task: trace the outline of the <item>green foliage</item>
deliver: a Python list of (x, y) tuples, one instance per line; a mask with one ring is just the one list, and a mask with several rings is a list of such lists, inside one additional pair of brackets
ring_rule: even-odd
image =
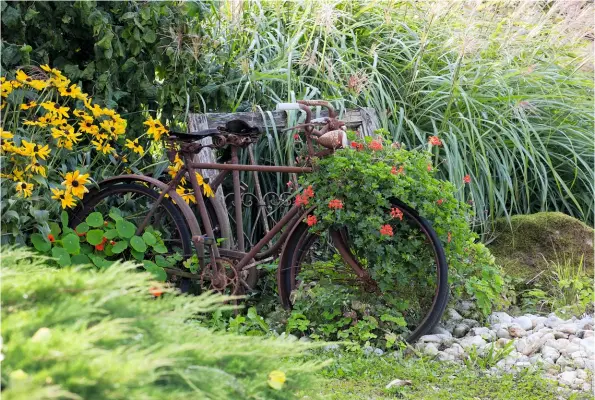
[(66, 211), (62, 211), (61, 218), (62, 226), (55, 226), (51, 234), (45, 237), (38, 233), (31, 235), (31, 243), (35, 249), (42, 253), (51, 253), (61, 267), (66, 267), (72, 265), (93, 264), (98, 268), (106, 268), (118, 260), (131, 260), (140, 262), (157, 280), (165, 281), (167, 277), (163, 267), (171, 267), (182, 259), (182, 255), (175, 253), (164, 256), (155, 253), (162, 253), (161, 248), (165, 246), (160, 232), (155, 230), (150, 226), (146, 227), (141, 237), (136, 235), (136, 226), (120, 216), (119, 210), (114, 208), (105, 219), (99, 212), (93, 212), (80, 224), (73, 230), (68, 227), (68, 215)]
[(555, 312), (566, 318), (593, 312), (594, 302), (593, 276), (587, 272), (583, 264), (584, 256), (577, 260), (572, 258), (565, 258), (561, 261), (547, 261), (548, 267), (544, 275), (532, 283), (531, 287), (520, 294), (520, 304), (524, 309), (541, 312)]
[(478, 368), (484, 370), (492, 368), (500, 361), (507, 357), (511, 352), (515, 350), (515, 342), (511, 340), (500, 348), (496, 343), (492, 343), (487, 346), (480, 352), (475, 345), (469, 349), (468, 354), (464, 360), (465, 364), (470, 368)]
[[(201, 97), (192, 89), (208, 77), (197, 64), (203, 47), (213, 46), (211, 40), (203, 36), (200, 23), (208, 6), (198, 2), (93, 2), (81, 1), (32, 3), (28, 2), (6, 2), (2, 1), (2, 68), (9, 71), (17, 66), (49, 64), (64, 71), (72, 80), (80, 82), (84, 91), (106, 105), (126, 115), (130, 127), (137, 136), (141, 135), (143, 118), (139, 111), (154, 108), (158, 104), (163, 117), (170, 119), (175, 114), (183, 116), (189, 101), (200, 105)], [(180, 49), (190, 45), (195, 53), (187, 52), (181, 54)], [(198, 42), (199, 35), (204, 37)]]
[[(2, 248), (2, 325), (3, 351), (2, 373), (3, 399), (83, 398), (88, 399), (174, 399), (203, 398), (232, 399), (292, 399), (300, 388), (312, 398), (319, 396), (312, 388), (317, 387), (313, 373), (323, 364), (319, 361), (305, 361), (299, 356), (312, 345), (214, 332), (203, 327), (198, 320), (203, 314), (230, 307), (222, 305), (226, 298), (209, 294), (191, 297), (179, 295), (174, 290), (154, 281), (150, 274), (134, 272), (134, 265), (125, 264), (98, 271), (81, 268), (52, 269), (44, 265), (45, 260), (25, 250), (11, 250)], [(278, 391), (267, 381), (272, 371), (282, 371), (287, 379)]]
[[(562, 390), (555, 381), (546, 379), (541, 370), (533, 371), (525, 369), (517, 373), (487, 374), (479, 365), (464, 365), (420, 359), (370, 356), (366, 357), (356, 353), (340, 352), (336, 356), (332, 364), (323, 370), (322, 374), (327, 378), (321, 385), (321, 391), (328, 393), (331, 400), (405, 399), (425, 400), (446, 399), (475, 400), (534, 400), (562, 398), (573, 400), (585, 400), (593, 398), (591, 393)], [(385, 389), (386, 385), (395, 379), (404, 381), (404, 385)]]
[[(330, 228), (345, 227), (349, 233), (351, 249), (360, 260), (367, 260), (367, 268), (383, 292), (394, 289), (397, 281), (401, 288), (406, 288), (410, 283), (435, 279), (435, 268), (432, 254), (428, 254), (429, 260), (420, 256), (429, 248), (417, 231), (412, 230), (403, 219), (393, 215), (395, 211), (392, 201), (396, 199), (416, 210), (423, 217), (430, 221), (445, 248), (454, 298), (460, 298), (465, 292), (476, 299), (479, 307), (484, 314), (489, 313), (502, 288), (503, 281), (489, 251), (481, 243), (475, 243), (477, 237), (469, 227), (468, 218), (470, 207), (456, 198), (455, 194), (469, 192), (462, 180), (457, 186), (451, 182), (440, 180), (435, 177), (429, 153), (396, 149), (385, 144), (381, 150), (370, 150), (380, 142), (369, 144), (371, 149), (359, 150), (346, 149), (335, 152), (335, 156), (319, 160), (314, 173), (304, 176), (301, 181), (304, 186), (313, 186), (315, 193), (311, 205), (316, 207), (313, 212), (319, 222), (311, 229), (315, 232), (323, 232)], [(394, 234), (382, 234), (382, 226), (391, 223)], [(340, 200), (344, 206), (336, 210), (329, 205), (332, 200)]]

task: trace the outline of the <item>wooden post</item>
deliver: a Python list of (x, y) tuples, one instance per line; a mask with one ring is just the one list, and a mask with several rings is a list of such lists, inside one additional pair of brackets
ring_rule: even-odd
[[(215, 197), (212, 202), (218, 220), (221, 237), (226, 239), (220, 246), (226, 249), (231, 248), (232, 242), (232, 237), (231, 230), (224, 194), (220, 185), (215, 192)], [(189, 127), (190, 131), (198, 131), (208, 129), (207, 116), (203, 114), (189, 114)], [(216, 163), (216, 158), (214, 150), (210, 148), (206, 148), (194, 156), (194, 162), (201, 163)], [(200, 173), (205, 178), (213, 179), (218, 174), (219, 170), (201, 170)], [(212, 138), (208, 137), (198, 141), (204, 145), (208, 145), (212, 144)]]

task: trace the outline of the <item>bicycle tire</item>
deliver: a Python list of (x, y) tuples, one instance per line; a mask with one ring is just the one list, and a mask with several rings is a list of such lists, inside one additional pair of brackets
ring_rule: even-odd
[[(429, 222), (418, 214), (415, 210), (396, 199), (391, 199), (391, 204), (401, 209), (411, 220), (416, 222), (429, 240), (434, 253), (436, 264), (436, 290), (431, 307), (418, 326), (405, 337), (406, 342), (412, 343), (416, 341), (422, 336), (429, 333), (438, 324), (447, 306), (449, 294), (448, 277), (448, 267), (444, 250), (439, 238)], [(278, 277), (279, 292), (282, 304), (287, 308), (291, 308), (290, 294), (297, 284), (297, 279), (302, 261), (314, 242), (317, 235), (310, 233), (308, 225), (301, 221), (286, 242), (283, 256), (279, 266)], [(297, 264), (292, 260), (298, 260)]]

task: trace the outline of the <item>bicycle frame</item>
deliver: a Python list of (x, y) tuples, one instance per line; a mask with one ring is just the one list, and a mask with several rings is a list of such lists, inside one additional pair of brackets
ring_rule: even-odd
[[(241, 271), (255, 265), (252, 260), (262, 260), (270, 256), (279, 254), (281, 246), (292, 231), (311, 210), (305, 210), (295, 205), (246, 253), (245, 248), (241, 200), (240, 171), (295, 173), (312, 173), (312, 168), (308, 166), (269, 166), (254, 164), (240, 164), (238, 157), (238, 146), (232, 145), (231, 150), (231, 163), (194, 163), (193, 158), (197, 151), (180, 151), (184, 164), (170, 182), (164, 183), (153, 178), (134, 174), (111, 178), (110, 181), (127, 180), (140, 180), (157, 187), (161, 190), (159, 197), (141, 225), (137, 227), (137, 233), (142, 231), (166, 195), (170, 196), (181, 209), (190, 229), (201, 268), (204, 268), (204, 238), (198, 221), (189, 207), (175, 190), (184, 176), (190, 181), (207, 238), (215, 238), (205, 201), (205, 197), (197, 180), (196, 173), (206, 169), (222, 171), (209, 184), (215, 193), (228, 173), (232, 172), (235, 210), (236, 236), (238, 251), (221, 249), (213, 239), (210, 244), (212, 266), (222, 255), (239, 260), (235, 266), (236, 270)], [(309, 157), (331, 155), (334, 149), (326, 145), (327, 150), (315, 154), (313, 143), (317, 141), (324, 146), (320, 138), (331, 130), (340, 129), (343, 123), (337, 120), (335, 111), (331, 105), (324, 101), (298, 101), (300, 109), (306, 113), (305, 123), (297, 126), (304, 129)], [(329, 119), (324, 127), (318, 131), (312, 124), (312, 114), (309, 106), (321, 106), (329, 109)], [(345, 244), (339, 235), (333, 235), (342, 256), (357, 271), (362, 271), (361, 267), (350, 255)], [(266, 251), (260, 252), (283, 228), (287, 228), (273, 245)], [(203, 148), (199, 147), (198, 152)]]

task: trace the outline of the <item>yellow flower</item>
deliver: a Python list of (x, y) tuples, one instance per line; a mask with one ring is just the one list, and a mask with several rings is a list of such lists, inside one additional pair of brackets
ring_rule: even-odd
[(100, 125), (105, 131), (109, 132), (112, 137), (113, 138), (117, 138), (116, 137), (125, 133), (125, 125), (120, 125), (122, 124), (116, 125), (113, 121), (109, 120), (106, 120), (102, 122), (101, 121)]
[(59, 88), (60, 95), (73, 98), (77, 98), (82, 92), (80, 88), (75, 84), (70, 85), (72, 86), (67, 87)]
[(97, 133), (98, 133), (99, 129), (98, 126), (94, 125), (92, 122), (92, 117), (91, 120), (86, 119), (83, 123), (83, 121), (79, 122), (79, 130), (85, 133), (93, 135)]
[(176, 187), (176, 191), (183, 199), (187, 204), (194, 203), (196, 203), (196, 199), (192, 190), (190, 189), (186, 189), (181, 186)]
[(73, 208), (76, 204), (76, 202), (74, 198), (69, 190), (63, 190), (59, 189), (55, 188), (57, 189), (51, 189), (51, 190), (53, 194), (52, 199), (59, 200), (63, 209), (69, 208)]
[(41, 116), (36, 120), (32, 121), (26, 120), (24, 121), (24, 125), (37, 126), (43, 127), (47, 127), (49, 122), (50, 122), (47, 117), (43, 116)]
[(31, 163), (27, 166), (25, 170), (27, 171), (31, 170), (33, 173), (38, 174), (44, 177), (47, 177), (46, 169), (45, 166), (41, 165), (36, 159), (32, 159)]
[(0, 110), (4, 109), (6, 107), (7, 103), (2, 101), (0, 101)]
[(13, 91), (13, 87), (11, 83), (7, 81), (6, 82), (2, 82), (0, 85), (0, 93), (1, 97), (8, 97), (9, 94)]
[(90, 104), (91, 99), (89, 99), (89, 103), (85, 102), (85, 106), (90, 110), (95, 118), (97, 118), (103, 115), (103, 109), (98, 105), (97, 104), (93, 105)]
[(15, 136), (10, 132), (8, 131), (4, 131), (2, 128), (0, 131), (0, 138), (3, 139), (11, 139)]
[(70, 83), (70, 80), (63, 76), (53, 76), (48, 80), (48, 84), (51, 85), (55, 86), (58, 90), (62, 89), (67, 88)]
[(274, 370), (269, 373), (267, 382), (270, 387), (276, 390), (281, 390), (283, 387), (286, 381), (286, 376), (284, 372), (278, 370)]
[(197, 172), (196, 171), (195, 175), (199, 185), (203, 185), (205, 184), (202, 175)]
[(114, 151), (114, 149), (108, 141), (103, 141), (105, 142), (99, 141), (92, 141), (91, 143), (95, 146), (96, 150), (105, 154), (109, 153)]
[(18, 182), (16, 188), (17, 194), (24, 198), (30, 197), (32, 194), (33, 184), (28, 183), (24, 182)]
[(65, 106), (63, 107), (62, 108), (59, 104), (49, 101), (47, 102), (41, 103), (41, 106), (49, 112), (50, 114), (67, 118), (69, 117), (68, 112), (69, 108)]
[(43, 70), (56, 76), (62, 78), (64, 77), (61, 72), (57, 69), (53, 68), (55, 69), (50, 68), (47, 64), (40, 66), (42, 70)]
[(19, 169), (20, 168), (16, 168), (12, 171), (12, 175), (14, 176), (14, 181), (22, 181), (23, 179), (24, 171)]
[(9, 140), (4, 140), (1, 145), (0, 147), (3, 152), (14, 153), (20, 154), (18, 153), (20, 152), (19, 148), (15, 147), (13, 142)]
[(21, 369), (13, 371), (9, 374), (10, 380), (15, 380), (15, 381), (28, 379), (27, 378), (28, 376), (28, 374)]
[(88, 183), (89, 174), (81, 174), (77, 169), (76, 171), (67, 173), (65, 176), (65, 179), (62, 183), (66, 188), (69, 191), (75, 196), (82, 199), (84, 195), (88, 190), (84, 185)]
[(67, 120), (58, 116), (59, 117), (54, 117), (54, 118), (49, 120), (49, 123), (54, 126), (58, 126), (67, 124)]
[(139, 139), (136, 139), (133, 141), (126, 139), (126, 147), (130, 148), (130, 149), (139, 154), (142, 155), (144, 151), (143, 147), (139, 145), (138, 140)]
[(57, 147), (60, 148), (64, 148), (68, 150), (73, 150), (73, 142), (67, 139), (63, 138), (57, 140)]
[(45, 160), (50, 153), (49, 145), (41, 146), (37, 144), (23, 140), (22, 141), (22, 145), (20, 149), (20, 154), (24, 156), (28, 156), (29, 157), (34, 158), (38, 157)]
[(148, 134), (153, 136), (153, 140), (158, 141), (159, 141), (162, 135), (167, 133), (168, 132), (159, 120), (156, 120), (151, 117), (150, 116), (148, 120), (144, 122), (144, 125), (146, 125), (149, 127), (147, 131)]
[(83, 110), (77, 110), (79, 109), (75, 110), (74, 109), (73, 114), (77, 117), (85, 119), (83, 118), (87, 117), (91, 117)]
[(114, 117), (116, 116), (116, 112), (114, 110), (107, 108), (103, 108), (102, 111), (103, 115), (110, 116), (110, 117)]
[(14, 89), (19, 88), (23, 86), (21, 83), (16, 80), (11, 80), (10, 82), (13, 88)]
[(16, 79), (20, 82), (28, 85), (32, 87), (37, 90), (41, 90), (46, 88), (48, 86), (47, 82), (40, 80), (36, 80), (27, 75), (26, 73), (21, 70), (18, 70), (16, 74)]
[(38, 105), (37, 104), (35, 101), (29, 101), (29, 102), (25, 104), (21, 104), (20, 107), (21, 110), (27, 110)]
[(211, 187), (207, 184), (206, 183), (202, 185), (204, 195), (207, 197), (213, 197), (215, 196), (213, 191)]

